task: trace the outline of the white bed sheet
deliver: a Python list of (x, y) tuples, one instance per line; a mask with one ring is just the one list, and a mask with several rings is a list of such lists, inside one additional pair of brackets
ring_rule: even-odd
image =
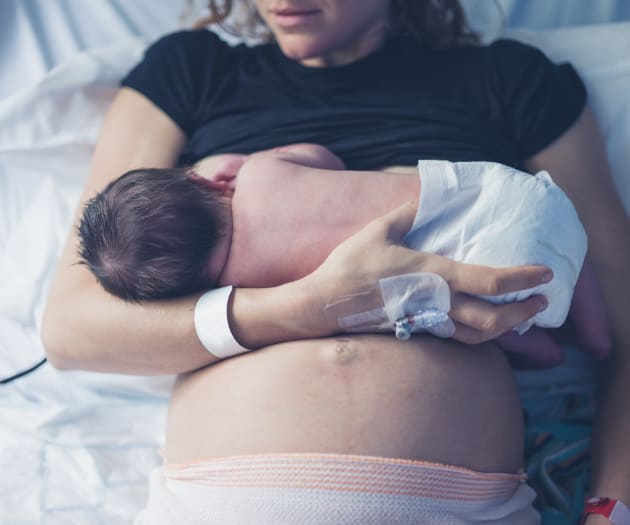
[(474, 28), (487, 34), (496, 36), (498, 32), (515, 28), (525, 28), (537, 30), (555, 29), (580, 25), (590, 25), (603, 24), (630, 20), (630, 3), (626, 0), (490, 0), (483, 1), (474, 0), (461, 0), (471, 24)]
[[(146, 496), (146, 473), (159, 462), (157, 451), (162, 441), (167, 397), (173, 377), (144, 378), (76, 372), (59, 372), (47, 365), (0, 391), (0, 524), (128, 524)], [(38, 334), (45, 297), (89, 163), (91, 153), (103, 115), (121, 76), (141, 55), (146, 42), (133, 40), (114, 46), (81, 54), (51, 72), (41, 83), (0, 103), (0, 276), (0, 378), (34, 363), (44, 355)]]
[(186, 0), (1, 0), (0, 6), (0, 94), (1, 99), (37, 82), (52, 68), (83, 50), (115, 44), (131, 37), (143, 37), (151, 40), (178, 28), (183, 21), (181, 15), (186, 13)]
[[(75, 372), (58, 372), (47, 365), (0, 391), (0, 523), (14, 525), (44, 523), (48, 524), (128, 524), (146, 497), (146, 476), (159, 459), (157, 452), (162, 441), (167, 393), (172, 382), (172, 377), (142, 378)], [(0, 102), (0, 276), (0, 378), (34, 363), (44, 354), (38, 334), (45, 296), (88, 166), (103, 114), (114, 92), (119, 78), (140, 57), (146, 41), (133, 39), (114, 46), (93, 50), (70, 59), (47, 75), (42, 82)], [(630, 23), (520, 34), (520, 38), (538, 43), (558, 60), (568, 58), (577, 65), (589, 89), (591, 100), (603, 126), (617, 181), (630, 211), (630, 190), (627, 168), (630, 163), (630, 96)]]

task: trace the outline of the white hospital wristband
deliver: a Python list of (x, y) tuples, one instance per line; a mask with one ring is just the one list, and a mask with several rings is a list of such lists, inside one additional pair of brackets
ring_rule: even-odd
[(227, 311), (228, 302), (233, 288), (232, 285), (211, 290), (203, 294), (197, 301), (194, 312), (194, 323), (197, 336), (204, 347), (212, 354), (220, 358), (225, 358), (250, 351), (250, 349), (243, 347), (235, 340), (229, 327)]

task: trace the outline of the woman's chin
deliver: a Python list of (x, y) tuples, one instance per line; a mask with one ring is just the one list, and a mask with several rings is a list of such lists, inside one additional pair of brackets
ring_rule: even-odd
[(316, 64), (321, 63), (322, 66), (326, 65), (326, 46), (321, 42), (321, 38), (305, 38), (303, 35), (295, 36), (288, 35), (279, 41), (280, 48), (285, 56), (290, 59), (302, 63), (306, 62)]

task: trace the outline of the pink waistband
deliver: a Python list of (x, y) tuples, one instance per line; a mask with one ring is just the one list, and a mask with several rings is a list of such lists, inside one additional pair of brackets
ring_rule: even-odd
[(404, 459), (353, 455), (310, 453), (288, 453), (235, 456), (182, 464), (164, 464), (164, 471), (168, 479), (221, 488), (269, 488), (343, 491), (388, 494), (471, 501), (508, 498), (526, 478), (525, 473), (485, 473), (455, 466)]

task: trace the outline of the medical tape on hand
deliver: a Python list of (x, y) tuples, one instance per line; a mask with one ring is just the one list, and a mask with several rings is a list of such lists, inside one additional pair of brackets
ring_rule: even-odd
[(379, 325), (385, 321), (386, 321), (385, 314), (385, 310), (382, 308), (376, 308), (371, 310), (345, 316), (338, 319), (338, 323), (341, 328), (348, 329), (355, 327), (366, 325)]
[[(380, 280), (372, 286), (360, 293), (342, 297), (326, 307), (329, 314), (337, 314), (337, 320), (340, 327), (349, 332), (371, 332), (394, 331), (398, 339), (408, 339), (411, 333), (428, 332), (440, 337), (451, 337), (455, 331), (454, 322), (447, 316), (450, 309), (450, 288), (444, 279), (436, 274), (423, 272), (390, 277)], [(380, 306), (374, 307), (377, 300)]]

